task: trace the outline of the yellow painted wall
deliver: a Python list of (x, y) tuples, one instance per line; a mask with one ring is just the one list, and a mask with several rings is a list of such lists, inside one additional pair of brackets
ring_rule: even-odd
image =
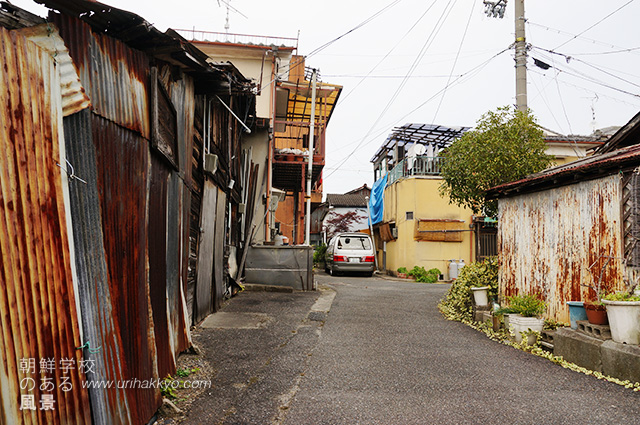
[[(384, 222), (395, 221), (398, 232), (398, 240), (386, 243), (386, 270), (395, 271), (400, 267), (405, 267), (409, 270), (417, 265), (427, 269), (438, 268), (447, 278), (449, 259), (463, 259), (467, 264), (471, 262), (475, 249), (471, 230), (463, 233), (462, 242), (448, 242), (418, 241), (414, 240), (415, 219), (447, 219), (464, 220), (463, 226), (465, 230), (470, 230), (469, 225), (472, 221), (472, 211), (449, 203), (448, 199), (440, 196), (438, 189), (442, 181), (441, 177), (413, 177), (399, 180), (385, 189), (384, 208)], [(413, 211), (414, 220), (407, 220), (405, 215), (408, 211)]]

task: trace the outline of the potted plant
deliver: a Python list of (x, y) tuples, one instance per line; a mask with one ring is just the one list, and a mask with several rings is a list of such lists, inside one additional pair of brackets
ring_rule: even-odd
[[(508, 304), (517, 314), (510, 317), (510, 323), (513, 327), (513, 331), (515, 335), (516, 342), (519, 343), (522, 341), (522, 335), (524, 332), (531, 331), (541, 332), (544, 324), (544, 320), (541, 316), (545, 312), (546, 306), (544, 302), (537, 295), (524, 295), (520, 296), (513, 296), (508, 299)], [(535, 335), (528, 335), (531, 346), (535, 341)]]
[(476, 284), (470, 288), (473, 294), (476, 306), (488, 306), (489, 302), (488, 297), (488, 292), (490, 288), (489, 286), (478, 286), (481, 284)]
[(622, 292), (607, 295), (603, 298), (603, 302), (606, 307), (609, 320), (612, 338), (616, 342), (636, 345), (640, 344), (640, 295), (633, 292), (637, 284), (632, 285), (627, 281), (625, 281), (626, 290)]
[(580, 285), (592, 289), (596, 295), (595, 301), (584, 301), (584, 306), (589, 323), (597, 325), (608, 325), (608, 319), (605, 306), (602, 302), (602, 298), (605, 294), (602, 288), (602, 278), (605, 270), (612, 258), (611, 256), (600, 255), (597, 260), (593, 262), (589, 268), (590, 271), (593, 266), (597, 264), (601, 259), (606, 257), (606, 261), (601, 268), (597, 282), (592, 285), (582, 284)]
[(568, 301), (567, 304), (569, 307), (570, 319), (571, 327), (573, 330), (577, 329), (577, 321), (587, 320), (587, 314), (584, 306), (584, 302), (580, 301)]
[(406, 279), (408, 271), (406, 267), (399, 267), (397, 270), (397, 275), (399, 278), (403, 278)]

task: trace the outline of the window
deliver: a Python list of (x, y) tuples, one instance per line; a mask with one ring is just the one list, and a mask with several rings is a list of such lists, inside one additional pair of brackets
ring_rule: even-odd
[(338, 248), (342, 249), (355, 250), (371, 250), (371, 244), (369, 238), (365, 237), (351, 236), (341, 236), (338, 241)]
[(405, 213), (406, 220), (413, 220), (414, 218), (413, 211), (409, 211)]
[(414, 240), (419, 241), (461, 242), (463, 241), (464, 224), (464, 220), (442, 219), (420, 219), (415, 221)]

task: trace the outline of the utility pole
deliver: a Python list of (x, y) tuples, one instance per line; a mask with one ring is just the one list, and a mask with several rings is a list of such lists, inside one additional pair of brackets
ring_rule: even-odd
[(527, 108), (527, 72), (526, 68), (527, 62), (527, 58), (525, 32), (525, 21), (524, 0), (515, 0), (515, 57), (516, 79), (516, 108), (526, 114)]
[(317, 71), (314, 67), (312, 71), (312, 97), (311, 112), (308, 155), (308, 166), (306, 180), (306, 204), (305, 227), (305, 245), (310, 245), (311, 206), (311, 188), (313, 165), (314, 138), (315, 126), (316, 95), (317, 77)]
[[(515, 4), (515, 58), (516, 80), (516, 108), (523, 112), (527, 112), (527, 77), (526, 73), (527, 57), (525, 30), (525, 21), (524, 0), (514, 0)], [(492, 1), (484, 0), (485, 12), (489, 17), (503, 18), (506, 7), (507, 0), (502, 0)]]

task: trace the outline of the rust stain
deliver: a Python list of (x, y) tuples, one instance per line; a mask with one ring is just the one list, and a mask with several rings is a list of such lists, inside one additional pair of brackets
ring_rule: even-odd
[[(594, 291), (581, 285), (592, 285), (598, 281), (601, 270), (603, 287), (611, 291), (619, 288), (622, 270), (619, 248), (620, 231), (619, 227), (620, 203), (615, 201), (620, 195), (618, 177), (614, 175), (595, 180), (523, 195), (500, 199), (499, 231), (500, 257), (500, 281), (501, 295), (506, 296), (525, 293), (540, 294), (547, 303), (547, 317), (568, 323), (568, 312), (567, 301), (591, 300), (595, 297)], [(607, 256), (614, 257), (605, 265)], [(595, 265), (589, 270), (591, 264)]]
[[(0, 122), (0, 224), (0, 275), (5, 284), (0, 286), (0, 322), (4, 331), (0, 337), (0, 374), (9, 387), (2, 389), (0, 404), (10, 409), (0, 411), (0, 422), (50, 424), (70, 423), (91, 424), (90, 411), (81, 407), (89, 405), (88, 394), (81, 386), (84, 376), (79, 369), (52, 372), (51, 378), (59, 385), (66, 376), (73, 387), (73, 391), (62, 391), (58, 385), (49, 392), (36, 386), (30, 391), (28, 386), (22, 387), (23, 379), (38, 379), (39, 359), (44, 358), (81, 360), (80, 353), (75, 347), (81, 345), (73, 285), (60, 169), (55, 162), (62, 162), (56, 129), (62, 122), (62, 108), (50, 101), (60, 94), (59, 76), (49, 55), (23, 37), (0, 28), (0, 53), (4, 60), (4, 69), (0, 76), (0, 104), (4, 105)], [(44, 392), (54, 395), (56, 411), (19, 410), (22, 395), (33, 395), (36, 402)], [(33, 359), (38, 363), (33, 373), (20, 367), (22, 359)]]

